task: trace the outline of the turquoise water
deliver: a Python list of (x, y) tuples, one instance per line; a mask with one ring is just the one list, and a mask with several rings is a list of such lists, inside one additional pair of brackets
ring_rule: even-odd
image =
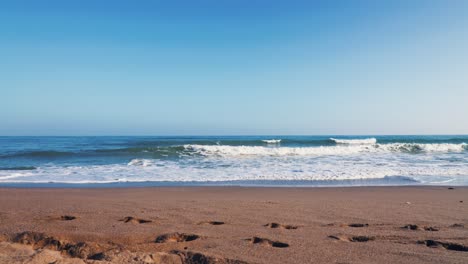
[(226, 136), (222, 137), (211, 136), (209, 137), (0, 137), (0, 184), (6, 185), (19, 184), (105, 184), (124, 183), (131, 185), (150, 183), (157, 185), (295, 185), (376, 185), (431, 184), (468, 185), (468, 136)]

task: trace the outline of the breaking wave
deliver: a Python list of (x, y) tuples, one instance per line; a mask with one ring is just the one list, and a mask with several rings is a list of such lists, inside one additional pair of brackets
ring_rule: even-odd
[(375, 144), (377, 143), (377, 139), (376, 138), (358, 139), (340, 139), (330, 138), (330, 140), (338, 144)]
[(226, 182), (247, 181), (338, 181), (378, 179), (389, 177), (404, 177), (422, 183), (435, 184), (468, 185), (468, 136), (291, 136), (272, 135), (249, 137), (212, 137), (140, 138), (136, 137), (72, 138), (9, 138), (0, 140), (0, 184), (17, 182), (30, 183), (100, 183), (153, 181), (158, 182)]
[(262, 142), (269, 144), (277, 144), (281, 142), (281, 139), (271, 139), (269, 140), (262, 140)]
[(466, 143), (458, 144), (452, 144), (448, 143), (440, 144), (427, 144), (405, 143), (394, 143), (390, 144), (361, 145), (357, 144), (331, 146), (309, 147), (276, 147), (254, 146), (239, 146), (217, 145), (186, 145), (184, 146), (187, 151), (192, 151), (205, 156), (215, 155), (226, 156), (302, 156), (325, 155), (344, 155), (362, 153), (389, 152), (419, 153), (424, 152), (462, 152), (467, 150), (468, 148)]

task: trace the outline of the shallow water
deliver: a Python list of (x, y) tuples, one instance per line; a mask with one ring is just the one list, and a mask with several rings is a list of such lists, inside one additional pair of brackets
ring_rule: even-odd
[(315, 186), (330, 185), (334, 186), (427, 184), (468, 185), (468, 136), (268, 136), (194, 137), (0, 137), (0, 183), (6, 184), (57, 183), (73, 184), (80, 183), (131, 183), (146, 182), (155, 185), (242, 185)]

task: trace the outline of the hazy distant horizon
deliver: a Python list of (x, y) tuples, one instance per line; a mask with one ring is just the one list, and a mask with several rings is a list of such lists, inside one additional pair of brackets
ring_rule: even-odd
[(26, 134), (22, 135), (9, 135), (0, 135), (0, 137), (6, 137), (10, 138), (17, 137), (273, 137), (271, 138), (278, 137), (300, 136), (323, 137), (331, 137), (335, 136), (352, 137), (369, 137), (392, 136), (436, 136), (468, 136), (468, 134), (113, 134), (89, 134), (79, 135), (75, 134), (65, 135), (30, 135)]

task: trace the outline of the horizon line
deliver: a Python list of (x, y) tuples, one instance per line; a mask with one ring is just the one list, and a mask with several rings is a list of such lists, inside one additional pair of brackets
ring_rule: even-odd
[(272, 137), (274, 136), (278, 137), (291, 136), (468, 136), (468, 134), (452, 134), (447, 134), (177, 134), (169, 135), (171, 134), (151, 135), (139, 134), (115, 135), (104, 134), (100, 135), (0, 135), (0, 137), (243, 137), (259, 137), (268, 136)]

